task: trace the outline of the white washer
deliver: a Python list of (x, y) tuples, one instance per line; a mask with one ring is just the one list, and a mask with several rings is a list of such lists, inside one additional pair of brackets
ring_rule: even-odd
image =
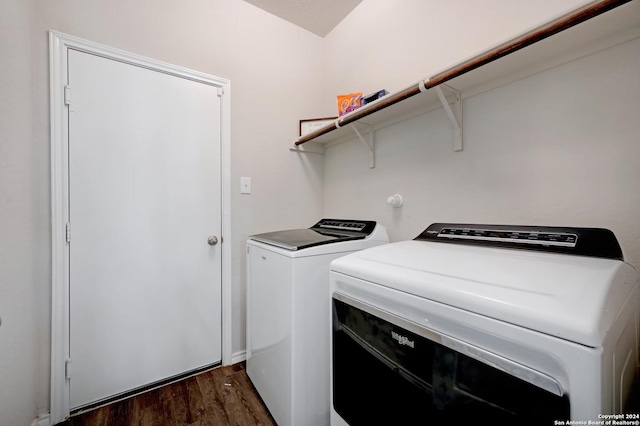
[(250, 236), (247, 242), (247, 374), (279, 426), (321, 426), (329, 424), (329, 335), (328, 331), (330, 298), (329, 293), (329, 266), (332, 261), (346, 254), (389, 242), (386, 229), (374, 221), (323, 219), (309, 228), (278, 231)]

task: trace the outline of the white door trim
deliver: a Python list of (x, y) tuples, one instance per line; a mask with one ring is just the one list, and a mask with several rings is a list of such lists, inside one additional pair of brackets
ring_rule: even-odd
[(70, 403), (69, 382), (66, 378), (66, 361), (69, 357), (69, 254), (65, 228), (69, 218), (68, 203), (68, 109), (65, 104), (65, 86), (67, 82), (67, 50), (73, 49), (203, 83), (221, 88), (221, 178), (222, 233), (223, 243), (221, 247), (222, 259), (222, 365), (232, 364), (231, 307), (231, 233), (230, 114), (230, 81), (123, 51), (55, 31), (49, 31), (50, 82), (51, 198), (52, 255), (51, 393), (50, 422), (55, 424), (64, 420), (70, 414)]

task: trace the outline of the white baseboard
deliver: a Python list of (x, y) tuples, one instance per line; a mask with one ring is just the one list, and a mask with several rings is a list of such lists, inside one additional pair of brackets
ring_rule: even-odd
[(31, 426), (50, 426), (50, 416), (47, 412), (47, 414), (42, 414), (35, 418), (31, 424)]
[(243, 350), (232, 355), (232, 364), (236, 364), (236, 363), (245, 361), (246, 359), (246, 350)]

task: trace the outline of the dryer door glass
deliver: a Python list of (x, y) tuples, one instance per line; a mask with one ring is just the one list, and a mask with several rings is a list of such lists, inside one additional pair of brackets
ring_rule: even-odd
[[(567, 420), (570, 416), (568, 395), (560, 396), (454, 350), (437, 342), (437, 335), (429, 330), (419, 334), (334, 298), (332, 344), (333, 408), (350, 426), (380, 424), (476, 424), (483, 420), (493, 424), (553, 424), (555, 420)], [(436, 338), (427, 338), (432, 333)]]

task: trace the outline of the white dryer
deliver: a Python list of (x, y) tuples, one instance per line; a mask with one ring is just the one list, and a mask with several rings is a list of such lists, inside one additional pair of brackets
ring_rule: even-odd
[(329, 336), (328, 332), (330, 299), (329, 294), (329, 266), (332, 261), (346, 254), (389, 242), (386, 229), (375, 221), (323, 219), (310, 228), (285, 230), (253, 235), (247, 240), (247, 374), (279, 426), (323, 426), (329, 424)]
[(638, 424), (638, 413), (628, 413), (631, 390), (638, 374), (640, 334), (640, 284), (637, 271), (623, 260), (622, 250), (612, 232), (607, 229), (467, 224), (433, 224), (413, 240), (392, 243), (344, 256), (331, 263), (330, 284), (333, 312), (331, 331), (331, 425), (412, 424), (473, 424), (484, 423), (511, 425), (612, 424), (613, 419)]

